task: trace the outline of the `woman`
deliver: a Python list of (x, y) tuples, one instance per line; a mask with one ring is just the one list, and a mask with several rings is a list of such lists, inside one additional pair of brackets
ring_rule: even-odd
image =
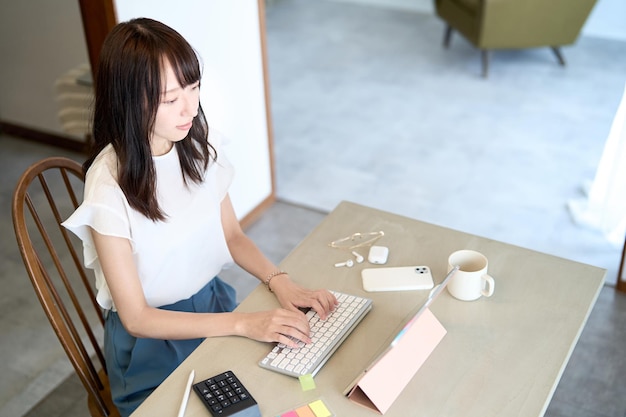
[[(63, 225), (82, 239), (86, 266), (95, 270), (98, 303), (106, 310), (105, 353), (113, 398), (122, 415), (129, 415), (206, 337), (237, 335), (261, 341), (294, 344), (293, 339), (310, 343), (308, 322), (297, 307), (312, 307), (324, 319), (337, 304), (335, 297), (326, 290), (309, 290), (299, 286), (267, 259), (241, 229), (227, 193), (234, 171), (222, 151), (222, 138), (208, 127), (199, 100), (201, 71), (194, 50), (176, 31), (157, 21), (141, 18), (117, 25), (108, 36), (103, 46), (96, 78), (93, 135), (95, 143), (92, 155), (85, 164), (86, 177), (84, 202)], [(225, 264), (233, 261), (263, 282), (276, 296), (282, 308), (254, 313), (234, 313), (235, 290), (216, 276)]]

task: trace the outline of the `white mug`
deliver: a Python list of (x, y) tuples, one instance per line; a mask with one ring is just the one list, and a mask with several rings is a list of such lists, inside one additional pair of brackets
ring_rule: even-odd
[(488, 259), (482, 254), (472, 250), (459, 250), (450, 255), (448, 261), (448, 271), (458, 264), (459, 269), (451, 279), (447, 286), (449, 293), (459, 300), (468, 301), (476, 300), (482, 296), (489, 297), (493, 294), (495, 287), (494, 279), (487, 273), (488, 267)]

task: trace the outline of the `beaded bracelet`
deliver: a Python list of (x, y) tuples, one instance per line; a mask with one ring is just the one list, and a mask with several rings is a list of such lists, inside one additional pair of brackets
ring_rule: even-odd
[(270, 282), (274, 277), (285, 274), (286, 276), (287, 272), (280, 270), (279, 271), (275, 271), (268, 275), (264, 281), (263, 281), (267, 288), (270, 292), (273, 292), (270, 286)]

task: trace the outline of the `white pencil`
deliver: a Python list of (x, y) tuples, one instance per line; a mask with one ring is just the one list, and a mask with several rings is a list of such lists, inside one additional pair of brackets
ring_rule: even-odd
[(189, 376), (183, 396), (183, 397), (178, 414), (178, 417), (183, 417), (185, 412), (189, 397), (193, 381), (195, 374), (195, 370), (192, 370)]

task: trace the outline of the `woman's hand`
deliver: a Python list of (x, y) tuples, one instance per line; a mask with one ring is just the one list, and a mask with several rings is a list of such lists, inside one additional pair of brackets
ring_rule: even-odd
[(281, 305), (286, 309), (298, 312), (298, 308), (311, 308), (316, 311), (321, 319), (325, 320), (338, 304), (335, 296), (326, 290), (310, 290), (302, 287), (293, 282), (287, 274), (281, 274), (273, 278), (270, 284), (271, 290), (273, 291)]
[(240, 322), (240, 329), (239, 334), (252, 339), (265, 342), (277, 342), (282, 343), (290, 347), (298, 347), (297, 340), (306, 343), (310, 343), (309, 331), (310, 331), (308, 322), (304, 314), (300, 310), (293, 311), (285, 309), (276, 309), (274, 310), (251, 313), (242, 313), (243, 316)]

